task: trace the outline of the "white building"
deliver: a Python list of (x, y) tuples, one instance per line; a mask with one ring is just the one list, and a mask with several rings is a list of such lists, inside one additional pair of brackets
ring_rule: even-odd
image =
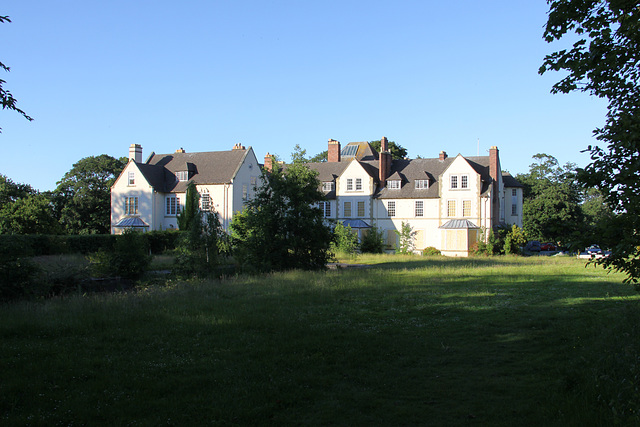
[(504, 225), (515, 224), (522, 228), (522, 187), (511, 175), (501, 172), (498, 148), (491, 147), (489, 156), (465, 157), (461, 155), (451, 158), (441, 151), (438, 158), (392, 160), (386, 137), (382, 138), (380, 154), (366, 142), (350, 143), (342, 149), (338, 141), (328, 140), (328, 162), (308, 164), (313, 169), (318, 171), (327, 200), (321, 204), (325, 217), (340, 221), (356, 230), (360, 235), (373, 226), (383, 231), (388, 247), (393, 248), (399, 243), (396, 231), (400, 231), (403, 222), (407, 222), (415, 233), (415, 247), (417, 251), (432, 246), (449, 256), (467, 256), (470, 249), (480, 236), (481, 231)]
[(200, 208), (205, 211), (214, 210), (219, 214), (223, 227), (227, 230), (235, 212), (241, 211), (245, 201), (253, 195), (256, 184), (262, 175), (260, 166), (251, 147), (247, 148), (238, 144), (228, 151), (189, 153), (182, 149), (170, 154), (150, 154), (146, 161), (142, 162), (142, 146), (133, 143), (130, 148), (129, 162), (111, 188), (111, 233), (119, 233), (125, 228), (138, 228), (144, 230), (164, 230), (177, 228), (177, 216), (184, 204), (186, 188), (189, 182), (193, 180), (200, 195)]

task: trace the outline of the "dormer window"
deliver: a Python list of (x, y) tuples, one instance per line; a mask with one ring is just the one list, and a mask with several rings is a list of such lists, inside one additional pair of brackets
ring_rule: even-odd
[(322, 190), (325, 192), (329, 192), (333, 190), (333, 182), (329, 181), (330, 182), (323, 182), (323, 185)]
[(401, 189), (400, 180), (388, 180), (387, 183), (387, 188), (392, 189)]
[(429, 187), (429, 181), (428, 179), (425, 179), (421, 180), (416, 180), (415, 183), (415, 189), (428, 189)]
[(188, 181), (189, 177), (189, 175), (188, 171), (179, 171), (176, 173), (176, 177), (178, 181)]

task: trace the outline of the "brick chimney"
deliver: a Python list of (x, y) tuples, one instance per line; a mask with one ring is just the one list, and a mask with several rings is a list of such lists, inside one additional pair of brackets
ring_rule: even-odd
[(387, 152), (388, 150), (388, 142), (387, 138), (383, 136), (381, 139), (380, 152)]
[(328, 142), (328, 162), (340, 162), (341, 160), (340, 151), (341, 153), (341, 145), (339, 141), (331, 139), (329, 139)]
[(492, 218), (491, 222), (494, 227), (498, 225), (500, 220), (500, 206), (499, 183), (499, 177), (501, 174), (498, 149), (496, 146), (492, 146), (489, 151), (489, 173), (492, 180), (492, 198), (491, 202), (492, 206), (491, 212)]
[(273, 164), (274, 156), (269, 153), (268, 152), (265, 156), (264, 161), (264, 168), (267, 172), (271, 172), (273, 169)]
[(185, 153), (185, 151), (182, 147), (178, 149), (174, 152), (177, 153)]
[(379, 179), (381, 188), (384, 188), (386, 185), (386, 181), (390, 174), (391, 166), (392, 159), (390, 151), (388, 149), (388, 141), (386, 137), (382, 137), (381, 141), (379, 157)]
[(131, 144), (129, 150), (129, 160), (133, 160), (137, 163), (142, 163), (142, 146), (138, 144)]
[(245, 150), (245, 147), (240, 143), (238, 143), (234, 145), (233, 150)]
[(448, 157), (446, 152), (445, 151), (441, 151), (439, 154), (439, 160), (442, 161), (443, 161)]

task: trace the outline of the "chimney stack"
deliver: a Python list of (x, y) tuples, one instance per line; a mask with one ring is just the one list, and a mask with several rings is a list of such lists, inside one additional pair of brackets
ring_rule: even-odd
[(177, 153), (185, 153), (185, 151), (182, 147), (178, 149), (174, 152)]
[(234, 145), (233, 150), (245, 150), (245, 147), (240, 143), (238, 143)]
[(448, 157), (446, 152), (445, 151), (441, 151), (439, 154), (439, 160), (442, 161), (446, 159)]
[(341, 145), (339, 141), (331, 139), (329, 139), (328, 142), (328, 152), (327, 161), (330, 162), (340, 162), (341, 160)]
[(274, 156), (269, 153), (268, 152), (265, 156), (264, 161), (264, 169), (268, 172), (272, 172), (273, 168), (273, 158)]
[(132, 144), (130, 145), (129, 154), (129, 160), (133, 160), (137, 163), (142, 163), (142, 146), (138, 144)]
[(388, 142), (387, 138), (383, 136), (381, 139), (380, 150), (380, 152), (387, 152), (388, 150)]

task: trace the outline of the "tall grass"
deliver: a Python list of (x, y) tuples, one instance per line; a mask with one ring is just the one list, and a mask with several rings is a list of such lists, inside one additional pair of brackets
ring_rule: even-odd
[(630, 287), (621, 284), (622, 278), (568, 258), (480, 258), (458, 259), (360, 255), (356, 262), (371, 265), (365, 269), (344, 269), (319, 273), (297, 272), (205, 282), (173, 282), (125, 294), (77, 296), (43, 302), (5, 305), (0, 310), (0, 420), (7, 425), (195, 425), (210, 424), (233, 425), (366, 425), (576, 425), (633, 424), (638, 420), (639, 297)]

